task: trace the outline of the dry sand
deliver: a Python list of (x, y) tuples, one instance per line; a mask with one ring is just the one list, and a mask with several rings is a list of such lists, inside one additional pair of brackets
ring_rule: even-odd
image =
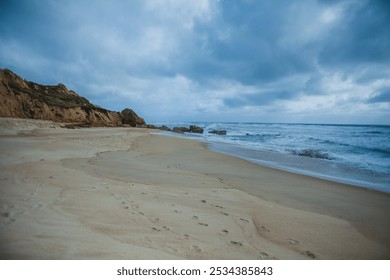
[(151, 130), (135, 128), (104, 128), (64, 129), (50, 122), (0, 118), (0, 259), (7, 259), (383, 259), (390, 259), (390, 195), (378, 192), (266, 168), (235, 158), (207, 150), (206, 144), (190, 140), (150, 134)]

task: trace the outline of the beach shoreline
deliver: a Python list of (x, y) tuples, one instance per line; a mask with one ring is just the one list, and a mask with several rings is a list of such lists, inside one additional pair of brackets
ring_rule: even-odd
[(264, 167), (241, 159), (209, 150), (206, 143), (192, 140), (152, 134), (153, 130), (137, 128), (96, 128), (64, 129), (50, 122), (26, 120), (2, 119), (0, 142), (1, 155), (0, 222), (0, 259), (388, 259), (390, 255), (390, 194)]
[[(363, 125), (305, 124), (261, 123), (206, 123), (166, 124), (167, 127), (197, 125), (204, 129), (204, 133), (187, 133), (181, 134), (165, 131), (160, 134), (201, 140), (208, 143), (211, 150), (220, 152), (245, 159), (254, 163), (290, 172), (321, 178), (332, 181), (350, 184), (357, 186), (366, 187), (384, 192), (390, 193), (390, 180), (388, 154), (389, 148), (387, 144), (390, 135), (389, 127), (385, 126)], [(217, 135), (209, 131), (223, 131), (224, 135)]]

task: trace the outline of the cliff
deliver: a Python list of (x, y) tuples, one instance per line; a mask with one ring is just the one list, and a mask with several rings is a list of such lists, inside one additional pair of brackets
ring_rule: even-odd
[(144, 120), (140, 117), (132, 110), (127, 108), (120, 113), (108, 110), (91, 104), (86, 98), (79, 96), (76, 92), (67, 89), (65, 85), (59, 84), (54, 86), (42, 85), (32, 82), (27, 81), (7, 69), (0, 69), (0, 117), (24, 118), (50, 120), (56, 122), (71, 123), (80, 124), (88, 126), (119, 126), (123, 125), (142, 126), (146, 125)]

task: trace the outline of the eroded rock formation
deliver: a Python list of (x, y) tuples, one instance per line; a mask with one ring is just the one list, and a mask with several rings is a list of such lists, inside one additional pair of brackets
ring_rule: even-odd
[(8, 117), (50, 120), (56, 122), (70, 123), (79, 124), (85, 126), (119, 126), (123, 125), (140, 126), (146, 125), (144, 120), (140, 117), (131, 109), (125, 109), (121, 113), (108, 110), (92, 104), (85, 98), (78, 95), (75, 91), (69, 90), (62, 83), (54, 86), (42, 85), (32, 82), (26, 81), (11, 71), (6, 69), (0, 69), (0, 117)]

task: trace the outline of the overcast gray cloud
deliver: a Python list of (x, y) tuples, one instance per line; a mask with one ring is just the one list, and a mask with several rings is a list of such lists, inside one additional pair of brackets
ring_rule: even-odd
[(27, 79), (46, 84), (64, 83), (96, 104), (114, 110), (131, 107), (148, 121), (219, 121), (385, 123), (390, 124), (390, 103), (388, 91), (390, 84), (390, 1), (371, 0), (317, 1), (313, 0), (295, 1), (288, 0), (272, 1), (245, 0), (241, 1), (206, 0), (182, 1), (176, 0), (156, 1), (101, 1), (1, 0), (0, 5), (0, 67), (9, 68)]

